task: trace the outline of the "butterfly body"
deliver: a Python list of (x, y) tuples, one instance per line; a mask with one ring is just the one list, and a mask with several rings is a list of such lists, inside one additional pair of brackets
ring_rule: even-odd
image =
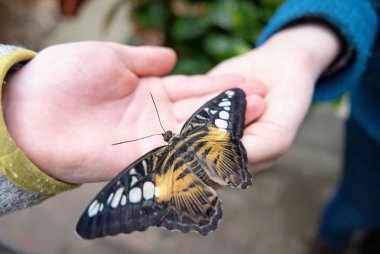
[(194, 113), (184, 125), (180, 133), (176, 135), (169, 130), (162, 135), (167, 145), (154, 149), (131, 164), (108, 184), (104, 188), (89, 205), (77, 225), (77, 231), (80, 236), (89, 239), (122, 233), (129, 233), (135, 231), (144, 231), (150, 226), (164, 227), (171, 230), (178, 230), (182, 232), (196, 231), (203, 235), (215, 230), (222, 215), (222, 209), (221, 202), (214, 188), (218, 186), (227, 185), (243, 189), (251, 185), (251, 176), (247, 169), (247, 157), (244, 147), (240, 141), (244, 126), (244, 117), (246, 104), (244, 91), (238, 89), (231, 89), (221, 94), (208, 102)]

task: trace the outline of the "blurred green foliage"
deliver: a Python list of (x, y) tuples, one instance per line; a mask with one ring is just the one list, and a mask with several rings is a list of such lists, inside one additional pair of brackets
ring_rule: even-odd
[(208, 1), (192, 0), (122, 0), (115, 5), (109, 16), (112, 17), (122, 3), (132, 3), (132, 19), (136, 29), (136, 35), (126, 43), (131, 44), (152, 44), (144, 38), (148, 34), (161, 38), (160, 44), (170, 47), (176, 50), (179, 57), (174, 73), (189, 74), (206, 73), (210, 68), (223, 60), (249, 51), (254, 45), (261, 31), (277, 7), (281, 4), (284, 0), (212, 0)]

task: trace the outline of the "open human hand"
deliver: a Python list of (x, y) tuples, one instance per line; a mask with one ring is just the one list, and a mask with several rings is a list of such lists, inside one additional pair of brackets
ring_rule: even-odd
[(339, 41), (337, 36), (329, 29), (319, 24), (304, 24), (283, 30), (274, 35), (260, 47), (248, 53), (225, 61), (220, 64), (210, 71), (209, 75), (237, 74), (249, 80), (255, 80), (265, 85), (267, 89), (265, 100), (266, 104), (266, 111), (257, 121), (249, 123), (245, 130), (242, 141), (247, 150), (248, 158), (253, 170), (261, 170), (269, 167), (282, 155), (288, 151), (303, 120), (310, 105), (315, 83), (320, 75), (335, 58), (339, 50)]
[(149, 92), (153, 94), (164, 127), (178, 133), (181, 126), (194, 111), (214, 95), (228, 88), (237, 87), (244, 89), (247, 94), (248, 108), (246, 116), (247, 122), (251, 122), (264, 112), (264, 89), (262, 85), (252, 82), (245, 82), (243, 78), (229, 75), (211, 77), (207, 76), (178, 76), (158, 77), (169, 73), (177, 60), (173, 50), (156, 47), (130, 47), (113, 43), (91, 42), (83, 42), (53, 46), (41, 52), (20, 70), (8, 78), (7, 83), (3, 89), (3, 107), (5, 120), (9, 131), (16, 143), (35, 165), (54, 178), (71, 183), (82, 183), (109, 180), (130, 163), (150, 150), (165, 143), (160, 136), (116, 146), (110, 144), (162, 132)]

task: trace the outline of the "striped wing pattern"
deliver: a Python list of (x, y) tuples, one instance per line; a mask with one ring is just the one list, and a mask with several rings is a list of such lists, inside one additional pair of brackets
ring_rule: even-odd
[(180, 134), (186, 142), (194, 147), (198, 160), (204, 164), (203, 168), (207, 174), (212, 180), (220, 185), (229, 185), (233, 187), (245, 188), (251, 185), (252, 178), (247, 169), (247, 155), (244, 147), (240, 140), (243, 134), (245, 118), (246, 101), (244, 92), (239, 89), (232, 89), (221, 94), (208, 102), (197, 111), (185, 124)]
[(202, 182), (192, 170), (192, 161), (186, 162), (178, 156), (173, 156), (169, 159), (173, 160), (167, 168), (169, 172), (159, 172), (156, 182), (160, 189), (162, 188), (166, 191), (160, 193), (158, 201), (168, 203), (168, 208), (165, 217), (157, 226), (164, 227), (170, 230), (178, 230), (184, 233), (191, 231), (196, 231), (203, 235), (207, 235), (211, 231), (216, 229), (219, 221), (222, 216), (222, 208), (220, 200), (214, 189)]
[(251, 184), (251, 177), (247, 170), (247, 156), (240, 139), (243, 133), (246, 102), (244, 92), (239, 89), (231, 89), (210, 100), (190, 117), (183, 127), (180, 134), (172, 137), (167, 146), (157, 148), (138, 159), (124, 170), (109, 183), (103, 189), (92, 201), (82, 215), (77, 225), (77, 234), (86, 239), (90, 239), (123, 233), (130, 233), (134, 231), (144, 231), (150, 226), (164, 227), (170, 230), (178, 230), (182, 232), (196, 231), (202, 235), (206, 235), (217, 228), (218, 222), (222, 216), (222, 204), (216, 192), (213, 188), (218, 185), (229, 185), (233, 187), (245, 188)]

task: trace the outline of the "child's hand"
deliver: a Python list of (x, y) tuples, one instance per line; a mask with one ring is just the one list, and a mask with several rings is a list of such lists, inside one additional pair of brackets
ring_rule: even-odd
[(227, 60), (214, 68), (210, 73), (211, 75), (230, 74), (238, 74), (247, 79), (258, 81), (267, 86), (266, 109), (264, 115), (247, 127), (244, 133), (243, 142), (247, 150), (249, 160), (252, 164), (254, 170), (268, 168), (282, 155), (288, 150), (292, 143), (300, 125), (308, 110), (316, 81), (321, 73), (332, 61), (337, 56), (339, 45), (337, 36), (330, 30), (320, 25), (305, 24), (280, 31), (259, 48), (244, 55)]

